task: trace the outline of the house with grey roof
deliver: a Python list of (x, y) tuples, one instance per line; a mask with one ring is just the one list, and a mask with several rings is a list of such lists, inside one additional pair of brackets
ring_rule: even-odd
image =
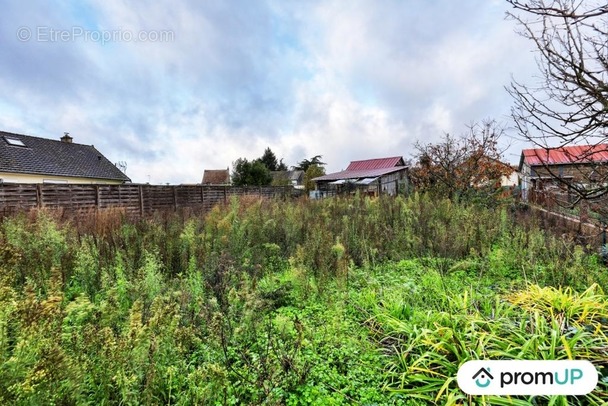
[(285, 171), (271, 171), (272, 181), (272, 186), (292, 186), (296, 189), (304, 190), (304, 171), (300, 170), (287, 170)]
[(58, 140), (0, 131), (0, 182), (15, 183), (68, 183), (91, 184), (120, 184), (132, 181), (129, 177), (118, 168), (93, 146), (74, 143), (72, 137), (67, 133)]
[(311, 194), (315, 197), (321, 197), (339, 194), (354, 193), (358, 190), (362, 193), (372, 196), (378, 196), (382, 194), (391, 195), (395, 195), (401, 190), (406, 190), (408, 186), (408, 168), (401, 156), (353, 161), (352, 160), (345, 170), (328, 174), (313, 179), (316, 186), (316, 192)]

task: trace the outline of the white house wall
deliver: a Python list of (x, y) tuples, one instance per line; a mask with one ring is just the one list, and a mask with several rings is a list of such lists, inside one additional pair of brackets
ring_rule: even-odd
[(81, 184), (122, 184), (125, 182), (118, 180), (101, 179), (74, 177), (67, 177), (51, 175), (27, 174), (0, 172), (0, 181), (7, 183), (58, 183)]

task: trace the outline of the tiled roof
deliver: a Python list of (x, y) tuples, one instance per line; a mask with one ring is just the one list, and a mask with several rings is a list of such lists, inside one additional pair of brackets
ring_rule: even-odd
[(407, 168), (404, 164), (403, 157), (389, 157), (387, 158), (372, 159), (356, 161), (351, 161), (346, 170), (329, 174), (312, 179), (315, 181), (331, 181), (345, 179), (354, 179), (378, 177), (386, 174), (402, 170)]
[(230, 184), (230, 174), (228, 169), (223, 169), (219, 170), (204, 170), (202, 184), (213, 185), (226, 185)]
[(526, 149), (522, 150), (520, 162), (520, 168), (524, 162), (531, 166), (549, 165), (576, 164), (596, 162), (608, 162), (608, 144), (598, 144), (594, 145), (588, 145), (570, 146), (545, 149), (546, 148)]
[[(0, 172), (48, 175), (128, 181), (131, 180), (93, 146), (74, 143), (0, 131)], [(19, 140), (25, 146), (11, 145), (7, 140)]]
[(390, 157), (384, 158), (353, 161), (352, 160), (346, 170), (348, 171), (361, 170), (376, 169), (380, 169), (389, 168), (397, 166), (404, 166), (403, 158), (399, 156), (395, 157)]

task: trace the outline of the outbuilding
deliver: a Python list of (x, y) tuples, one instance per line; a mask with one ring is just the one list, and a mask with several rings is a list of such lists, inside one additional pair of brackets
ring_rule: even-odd
[(408, 168), (401, 156), (352, 161), (345, 170), (328, 174), (313, 179), (317, 190), (313, 193), (314, 197), (324, 197), (339, 194), (348, 194), (358, 192), (371, 196), (388, 195), (395, 195), (403, 190), (407, 190), (408, 186)]

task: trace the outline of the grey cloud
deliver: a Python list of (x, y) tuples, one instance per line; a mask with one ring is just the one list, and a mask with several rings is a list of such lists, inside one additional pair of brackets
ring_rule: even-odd
[[(459, 132), (468, 121), (507, 113), (509, 101), (502, 89), (517, 50), (509, 41), (518, 39), (502, 20), (502, 9), (493, 2), (478, 0), (470, 2), (436, 1), (327, 2), (240, 1), (212, 2), (166, 0), (130, 3), (119, 0), (90, 1), (77, 8), (65, 3), (7, 1), (0, 22), (0, 102), (10, 104), (18, 116), (9, 122), (30, 122), (28, 129), (7, 129), (22, 132), (34, 127), (44, 137), (71, 130), (83, 142), (95, 145), (110, 156), (159, 167), (180, 163), (179, 154), (188, 154), (182, 161), (200, 162), (200, 168), (181, 168), (167, 179), (179, 183), (181, 174), (190, 172), (195, 180), (206, 164), (223, 167), (245, 153), (258, 157), (268, 145), (290, 164), (319, 153), (338, 169), (351, 159), (364, 158), (365, 154), (386, 155), (397, 151), (406, 155), (416, 138), (439, 137), (444, 131)], [(19, 26), (23, 25), (82, 26), (103, 30), (173, 30), (174, 38), (168, 42), (112, 42), (104, 45), (80, 41), (61, 43), (20, 43), (14, 35)], [(129, 165), (130, 174), (147, 174), (153, 171)], [(201, 148), (179, 149), (181, 141)], [(446, 122), (457, 128), (444, 128)], [(379, 136), (384, 142), (373, 142)]]

